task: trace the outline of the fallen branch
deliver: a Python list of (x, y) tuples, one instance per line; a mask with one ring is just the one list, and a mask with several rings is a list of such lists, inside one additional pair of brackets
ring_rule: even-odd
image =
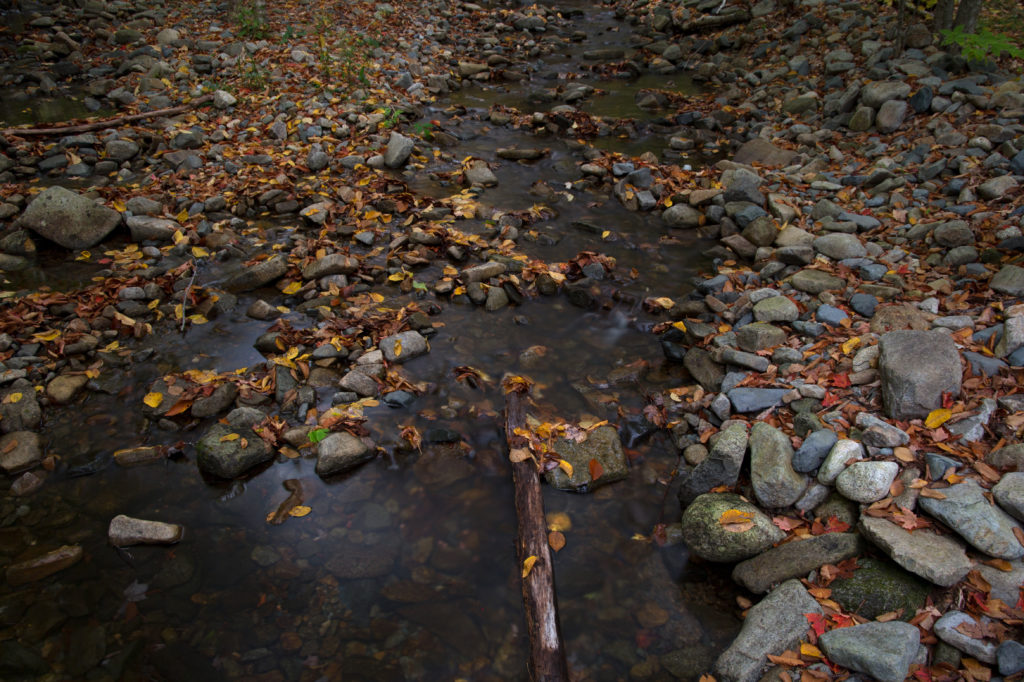
[(742, 8), (738, 8), (715, 15), (705, 15), (684, 23), (678, 28), (678, 32), (686, 34), (691, 33), (697, 33), (715, 30), (736, 24), (749, 22), (752, 18), (750, 12)]
[(134, 114), (120, 116), (84, 124), (69, 125), (44, 128), (10, 128), (0, 129), (0, 134), (7, 136), (15, 136), (19, 137), (73, 134), (98, 130), (121, 125), (135, 121), (162, 116), (174, 115), (188, 111), (212, 100), (213, 94), (207, 94), (199, 97), (186, 104), (173, 107)]
[[(537, 557), (534, 564), (522, 581), (522, 593), (530, 642), (530, 677), (535, 682), (559, 682), (569, 680), (567, 665), (558, 616), (553, 570), (545, 526), (545, 518), (538, 471), (533, 458), (512, 463), (515, 503), (518, 521), (517, 550), (520, 568), (528, 557)], [(506, 394), (505, 415), (506, 438), (509, 450), (526, 447), (525, 439), (515, 434), (515, 429), (525, 427), (525, 392), (513, 391)]]

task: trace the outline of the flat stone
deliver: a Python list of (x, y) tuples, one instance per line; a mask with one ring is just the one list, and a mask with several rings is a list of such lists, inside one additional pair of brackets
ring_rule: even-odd
[(183, 527), (177, 524), (131, 518), (125, 515), (117, 515), (111, 521), (108, 528), (108, 539), (111, 544), (117, 547), (121, 547), (139, 544), (158, 544), (167, 545), (179, 542), (183, 534)]
[[(785, 537), (784, 533), (773, 524), (769, 518), (755, 506), (733, 493), (707, 493), (697, 497), (685, 510), (682, 517), (682, 536), (691, 551), (708, 561), (721, 562), (732, 562), (748, 558), (761, 552)], [(721, 514), (735, 509), (748, 515), (753, 524), (750, 528), (739, 532), (732, 532), (724, 528), (720, 522)]]
[(0, 437), (0, 466), (7, 474), (15, 474), (32, 467), (39, 463), (42, 459), (41, 442), (38, 434), (28, 431), (13, 431)]
[(738, 387), (728, 391), (727, 395), (735, 412), (740, 413), (759, 413), (766, 409), (782, 404), (784, 396), (788, 393), (788, 389)]
[(336, 253), (326, 255), (316, 260), (303, 268), (302, 273), (303, 278), (308, 279), (317, 279), (328, 276), (341, 274), (348, 275), (357, 271), (359, 266), (358, 260), (344, 254)]
[(1007, 469), (1015, 471), (1024, 471), (1024, 443), (1015, 443), (989, 452), (985, 457), (986, 463), (999, 469)]
[[(573, 472), (571, 477), (561, 468), (553, 469), (545, 474), (546, 481), (556, 489), (577, 492), (590, 492), (597, 488), (627, 478), (629, 470), (628, 465), (617, 430), (610, 426), (602, 426), (589, 433), (584, 441), (579, 443), (571, 439), (558, 439), (551, 448), (559, 457), (570, 464)], [(596, 462), (595, 470), (600, 468), (600, 476), (593, 479), (591, 462)]]
[(662, 214), (662, 218), (668, 226), (676, 228), (685, 229), (697, 228), (704, 223), (704, 215), (701, 211), (683, 203), (677, 203), (666, 209)]
[(795, 647), (806, 636), (808, 622), (805, 614), (811, 613), (821, 615), (823, 610), (817, 602), (797, 580), (789, 580), (781, 584), (748, 611), (739, 635), (717, 660), (712, 671), (716, 678), (725, 682), (756, 682), (768, 662), (767, 655), (777, 655), (788, 649)]
[(993, 487), (992, 492), (997, 503), (1012, 516), (1020, 521), (1024, 521), (1024, 472), (1018, 472), (1005, 473), (1001, 480)]
[(849, 499), (863, 503), (870, 503), (881, 499), (888, 494), (890, 486), (899, 472), (899, 466), (896, 462), (886, 461), (854, 462), (844, 469), (837, 477), (835, 483), (839, 492)]
[(754, 317), (757, 321), (768, 322), (791, 322), (797, 319), (800, 315), (799, 310), (795, 303), (790, 299), (784, 296), (775, 296), (760, 301), (755, 304), (753, 308)]
[(901, 621), (867, 623), (851, 627), (839, 628), (825, 632), (819, 639), (820, 646), (831, 661), (849, 669), (866, 674), (881, 682), (902, 682), (906, 677), (920, 647), (919, 630), (914, 626)]
[(703, 387), (709, 391), (717, 391), (721, 386), (724, 375), (724, 370), (721, 365), (715, 362), (710, 353), (700, 347), (692, 346), (686, 353), (683, 359), (683, 364), (692, 377)]
[(828, 533), (823, 535), (785, 543), (737, 564), (732, 573), (732, 579), (754, 593), (765, 593), (776, 583), (792, 578), (801, 578), (825, 564), (835, 564), (858, 555), (863, 549), (857, 534), (851, 533)]
[(72, 401), (77, 394), (88, 382), (88, 377), (84, 375), (76, 375), (62, 374), (53, 379), (46, 387), (46, 393), (51, 402), (58, 405), (67, 403)]
[(766, 322), (757, 322), (745, 325), (736, 330), (737, 343), (742, 350), (753, 353), (783, 344), (787, 338), (785, 331)]
[[(966, 654), (986, 663), (992, 664), (996, 663), (996, 644), (974, 638), (958, 629), (961, 625), (972, 627), (979, 623), (969, 614), (956, 610), (949, 610), (934, 623), (933, 632), (938, 638)], [(986, 623), (991, 621), (987, 618), (982, 618)]]
[(835, 260), (842, 260), (852, 258), (864, 258), (867, 254), (866, 248), (855, 235), (839, 232), (833, 232), (816, 238), (813, 243), (815, 250)]
[(1017, 540), (1013, 530), (1021, 527), (1005, 512), (988, 502), (980, 485), (970, 478), (941, 491), (945, 499), (921, 497), (918, 504), (959, 534), (971, 545), (988, 555), (1007, 560), (1021, 558), (1024, 554), (1024, 547)]
[(145, 215), (134, 215), (125, 219), (133, 241), (138, 242), (148, 241), (165, 242), (171, 242), (175, 233), (180, 227), (177, 222), (167, 219)]
[(250, 266), (246, 267), (227, 278), (223, 285), (224, 290), (235, 293), (250, 291), (269, 284), (284, 276), (288, 269), (287, 260), (281, 256), (277, 256)]
[(317, 444), (317, 461), (315, 469), (318, 475), (325, 477), (349, 471), (370, 460), (375, 456), (375, 450), (367, 445), (362, 439), (347, 432), (336, 432), (328, 435)]
[(427, 341), (418, 331), (407, 331), (380, 339), (379, 346), (387, 362), (402, 363), (413, 358), (426, 354), (430, 349)]
[(121, 222), (121, 214), (76, 193), (56, 185), (48, 188), (38, 195), (15, 223), (15, 228), (28, 229), (67, 249), (85, 249), (96, 245), (110, 234)]
[(1013, 265), (1006, 265), (997, 273), (992, 277), (989, 283), (990, 288), (995, 291), (1013, 296), (1024, 296), (1024, 268)]
[(983, 199), (989, 201), (1001, 201), (1007, 199), (1009, 194), (1019, 186), (1014, 177), (1009, 175), (1003, 175), (987, 180), (978, 187), (978, 195)]
[(764, 422), (757, 422), (752, 428), (749, 443), (751, 455), (751, 482), (756, 498), (763, 507), (779, 508), (791, 505), (801, 496), (807, 486), (807, 477), (793, 470), (792, 466), (793, 450), (788, 437), (779, 430)]
[(864, 85), (861, 91), (861, 100), (864, 105), (877, 109), (887, 101), (905, 99), (910, 95), (911, 89), (910, 85), (902, 81), (875, 81)]
[(825, 291), (843, 289), (846, 285), (846, 281), (821, 270), (809, 269), (805, 269), (796, 273), (790, 278), (790, 282), (795, 289), (814, 295), (820, 294)]
[(227, 479), (236, 478), (248, 470), (273, 459), (274, 453), (270, 446), (250, 428), (238, 428), (218, 423), (211, 427), (196, 445), (198, 467), (204, 472)]
[(888, 520), (864, 515), (860, 518), (859, 529), (864, 537), (880, 548), (894, 561), (907, 570), (937, 585), (948, 588), (960, 581), (971, 570), (971, 563), (962, 544), (951, 537), (939, 535), (926, 529), (919, 529), (911, 532)]
[(66, 545), (30, 559), (11, 564), (6, 569), (6, 579), (10, 585), (16, 586), (42, 579), (67, 568), (79, 562), (83, 556), (83, 548), (78, 545)]
[(787, 166), (796, 155), (795, 151), (780, 148), (768, 141), (758, 137), (744, 143), (737, 151), (733, 158), (734, 163), (747, 164), (758, 164), (771, 167)]
[(949, 393), (955, 398), (960, 395), (962, 374), (960, 357), (952, 338), (947, 334), (935, 331), (894, 331), (883, 334), (879, 343), (880, 348), (878, 368), (881, 379), (882, 396), (887, 415), (896, 419), (925, 418), (931, 411), (941, 406), (943, 393)]

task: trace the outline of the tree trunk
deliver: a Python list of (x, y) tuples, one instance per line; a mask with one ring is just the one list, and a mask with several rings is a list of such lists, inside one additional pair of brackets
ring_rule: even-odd
[[(515, 501), (518, 523), (517, 551), (520, 568), (528, 557), (536, 557), (536, 561), (527, 575), (522, 580), (522, 593), (531, 648), (530, 661), (530, 677), (535, 682), (567, 682), (569, 677), (559, 623), (552, 562), (547, 537), (539, 477), (535, 462), (531, 459), (512, 463)], [(526, 446), (525, 440), (514, 433), (514, 429), (525, 427), (525, 394), (514, 391), (506, 394), (505, 417), (506, 438), (509, 450)]]
[(971, 34), (976, 33), (981, 9), (981, 0), (960, 0), (953, 26), (962, 26), (965, 33)]
[(955, 4), (955, 0), (939, 0), (933, 10), (933, 30), (938, 32), (952, 28), (954, 15)]

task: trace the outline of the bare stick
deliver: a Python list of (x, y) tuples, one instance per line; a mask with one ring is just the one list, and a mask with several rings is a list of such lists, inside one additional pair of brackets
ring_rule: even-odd
[(208, 102), (214, 97), (211, 93), (199, 97), (186, 104), (168, 108), (133, 114), (77, 125), (58, 126), (45, 128), (8, 128), (0, 129), (1, 135), (18, 137), (37, 136), (62, 135), (93, 131), (121, 125), (139, 120), (183, 113)]

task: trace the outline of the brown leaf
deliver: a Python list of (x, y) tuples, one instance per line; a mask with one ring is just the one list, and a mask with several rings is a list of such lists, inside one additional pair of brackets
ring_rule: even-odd
[(592, 481), (595, 481), (603, 475), (604, 471), (602, 466), (598, 460), (591, 458), (588, 464), (589, 473)]
[(565, 546), (566, 542), (565, 536), (561, 532), (555, 531), (551, 531), (548, 535), (548, 545), (556, 552), (560, 551)]
[(936, 490), (929, 488), (920, 488), (920, 495), (923, 497), (937, 499), (939, 500), (946, 499), (946, 496), (942, 493)]
[(1019, 543), (1024, 547), (1024, 531), (1018, 526), (1013, 526), (1013, 532)]

